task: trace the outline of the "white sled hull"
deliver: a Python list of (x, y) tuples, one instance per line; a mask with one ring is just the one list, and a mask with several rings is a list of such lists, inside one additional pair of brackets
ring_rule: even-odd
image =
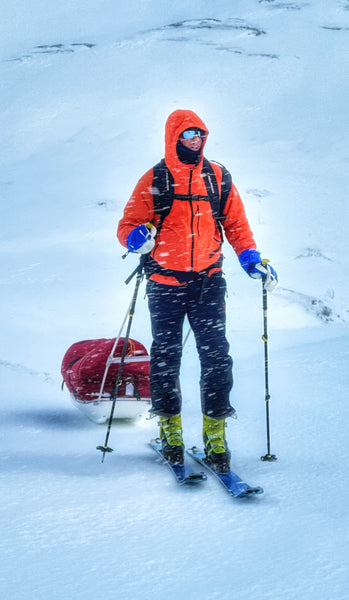
[[(143, 398), (139, 400), (135, 398), (121, 397), (116, 400), (113, 419), (127, 419), (134, 420), (142, 416), (149, 410), (151, 403), (151, 398)], [(99, 402), (88, 401), (90, 402), (78, 401), (71, 393), (71, 398), (72, 404), (76, 407), (88, 418), (95, 423), (102, 424), (109, 420), (112, 407), (112, 401), (109, 399), (103, 399)]]

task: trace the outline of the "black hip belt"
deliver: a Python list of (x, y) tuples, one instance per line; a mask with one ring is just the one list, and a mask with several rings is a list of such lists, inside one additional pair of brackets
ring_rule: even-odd
[(144, 268), (145, 272), (147, 278), (149, 278), (154, 274), (159, 274), (166, 277), (175, 277), (180, 284), (187, 283), (191, 281), (199, 279), (200, 277), (207, 276), (212, 269), (221, 269), (223, 262), (223, 256), (221, 255), (219, 259), (214, 263), (210, 265), (205, 269), (200, 271), (190, 271), (190, 272), (168, 269), (163, 267), (158, 263), (152, 257), (148, 255), (145, 264)]

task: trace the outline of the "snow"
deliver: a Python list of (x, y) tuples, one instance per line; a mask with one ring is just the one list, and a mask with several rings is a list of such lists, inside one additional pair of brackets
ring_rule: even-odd
[[(0, 24), (1, 74), (0, 116), (1, 272), (1, 530), (0, 597), (15, 600), (90, 600), (176, 598), (303, 600), (346, 598), (348, 586), (347, 442), (349, 317), (348, 301), (347, 114), (349, 1), (311, 2), (270, 0), (171, 2), (161, 0), (117, 2), (16, 0), (3, 6)], [(106, 427), (89, 422), (60, 390), (60, 363), (67, 348), (76, 341), (116, 335), (129, 303), (133, 287), (123, 282), (137, 264), (136, 256), (124, 259), (114, 233), (125, 203), (140, 175), (163, 156), (163, 123), (174, 108), (195, 109), (211, 129), (205, 154), (227, 165), (243, 198), (259, 248), (279, 271), (280, 285), (269, 297), (271, 451), (279, 458), (272, 464), (258, 460), (266, 451), (261, 287), (242, 272), (232, 250), (225, 245), (225, 271), (229, 287), (227, 328), (234, 362), (235, 385), (231, 399), (239, 418), (229, 423), (228, 434), (235, 470), (250, 482), (264, 487), (264, 495), (245, 501), (232, 500), (212, 477), (200, 487), (181, 489), (146, 444), (157, 432), (156, 419), (113, 423), (110, 442), (115, 451), (103, 463), (95, 447), (104, 442)], [(184, 434), (187, 445), (201, 444), (201, 419), (198, 388), (199, 368), (192, 335), (184, 350), (182, 373)], [(131, 333), (149, 348), (151, 337), (143, 283)]]

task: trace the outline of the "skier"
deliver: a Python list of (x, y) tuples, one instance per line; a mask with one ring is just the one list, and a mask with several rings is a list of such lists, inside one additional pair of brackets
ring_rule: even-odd
[(225, 420), (236, 412), (230, 403), (229, 396), (233, 383), (232, 364), (225, 332), (226, 321), (225, 306), (226, 283), (222, 273), (222, 256), (223, 230), (228, 241), (234, 249), (244, 270), (253, 278), (263, 278), (265, 287), (270, 290), (277, 284), (277, 274), (269, 264), (263, 265), (247, 220), (241, 199), (228, 171), (220, 164), (205, 160), (203, 153), (209, 131), (201, 119), (191, 110), (176, 110), (168, 117), (165, 128), (165, 158), (141, 177), (126, 205), (117, 233), (120, 243), (130, 251), (148, 255), (145, 264), (147, 291), (153, 338), (151, 350), (150, 377), (152, 408), (150, 412), (159, 416), (160, 436), (164, 457), (171, 462), (181, 464), (185, 461), (181, 413), (182, 399), (179, 378), (182, 349), (182, 334), (183, 322), (186, 314), (194, 334), (201, 367), (200, 389), (205, 453), (217, 471), (224, 473), (230, 470), (230, 454), (225, 433)]

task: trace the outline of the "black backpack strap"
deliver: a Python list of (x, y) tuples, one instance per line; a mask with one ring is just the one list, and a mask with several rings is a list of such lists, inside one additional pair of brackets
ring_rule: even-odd
[(220, 206), (220, 210), (221, 218), (226, 218), (223, 216), (223, 212), (229, 195), (232, 187), (232, 179), (231, 175), (227, 169), (222, 165), (220, 165), (222, 172), (221, 195)]
[(220, 196), (219, 194), (217, 182), (215, 174), (212, 166), (208, 160), (204, 159), (204, 164), (206, 160), (207, 166), (206, 165), (207, 178), (205, 179), (206, 187), (209, 194), (208, 183), (212, 190), (211, 183), (212, 182), (214, 190), (214, 195), (216, 196), (213, 200), (213, 213), (216, 219), (221, 221), (225, 219), (225, 215), (223, 213), (227, 200), (231, 190), (232, 184), (232, 179), (230, 174), (226, 168), (221, 164), (215, 161), (212, 161), (220, 167), (222, 172), (221, 191)]
[(164, 220), (171, 210), (174, 197), (174, 179), (163, 158), (158, 164), (153, 167), (153, 174), (152, 191), (155, 214), (160, 215), (160, 220), (157, 226), (157, 235), (159, 234)]
[(220, 219), (221, 214), (220, 209), (220, 196), (218, 188), (217, 180), (212, 166), (208, 160), (204, 157), (203, 162), (202, 173), (204, 180), (207, 192), (211, 206), (212, 212), (214, 219)]
[[(154, 208), (155, 214), (160, 215), (160, 220), (157, 227), (157, 233), (159, 234), (164, 220), (170, 213), (175, 195), (174, 190), (174, 179), (163, 158), (158, 164), (153, 167), (153, 176), (152, 189)], [(202, 173), (204, 180), (214, 219), (220, 222), (225, 218), (223, 214), (224, 207), (231, 189), (232, 183), (230, 174), (223, 165), (218, 164), (222, 170), (221, 194), (219, 192), (217, 180), (213, 167), (205, 157), (203, 161)], [(190, 198), (186, 196), (181, 197), (176, 194), (177, 199), (189, 200)]]

